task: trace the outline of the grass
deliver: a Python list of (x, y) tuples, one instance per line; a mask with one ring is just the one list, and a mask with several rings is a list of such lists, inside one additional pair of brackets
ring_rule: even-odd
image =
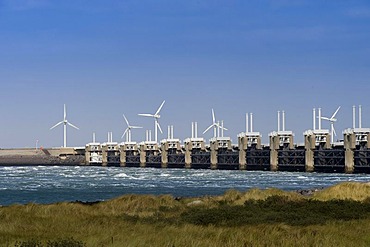
[(171, 196), (127, 195), (108, 201), (90, 205), (78, 203), (60, 203), (48, 205), (29, 204), (0, 207), (0, 246), (140, 246), (333, 246), (370, 246), (370, 212), (369, 185), (364, 183), (343, 183), (315, 193), (312, 197), (305, 197), (293, 192), (286, 192), (275, 189), (262, 190), (254, 189), (244, 192), (230, 190), (221, 196), (194, 198), (184, 198), (177, 200)]

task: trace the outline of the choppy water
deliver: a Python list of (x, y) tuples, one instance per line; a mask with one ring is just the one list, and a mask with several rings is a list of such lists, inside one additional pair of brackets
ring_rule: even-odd
[(273, 187), (288, 190), (292, 190), (325, 187), (344, 181), (370, 181), (370, 175), (362, 174), (356, 174), (352, 175), (346, 174), (304, 173), (280, 172), (252, 171), (195, 170), (177, 169), (131, 168), (109, 167), (57, 167), (35, 166), (25, 166), (21, 167), (0, 167), (0, 205), (8, 205), (18, 203), (23, 204), (31, 202), (40, 203), (50, 203), (64, 201), (90, 201), (105, 200), (129, 193), (146, 194), (171, 194), (175, 196), (189, 196), (216, 195), (224, 193), (228, 189), (234, 188), (242, 191), (251, 188), (266, 188)]

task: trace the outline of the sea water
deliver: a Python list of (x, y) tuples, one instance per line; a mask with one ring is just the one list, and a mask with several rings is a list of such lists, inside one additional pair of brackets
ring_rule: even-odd
[(188, 197), (208, 195), (219, 195), (230, 189), (235, 189), (243, 191), (253, 188), (276, 188), (287, 190), (309, 189), (327, 187), (345, 181), (355, 181), (366, 182), (370, 181), (370, 175), (364, 174), (307, 173), (291, 172), (242, 171), (179, 169), (133, 168), (111, 167), (85, 167), (79, 166), (73, 167), (53, 166), (21, 166), (17, 167), (0, 167), (0, 205), (35, 203), (50, 203), (66, 201), (97, 201), (106, 200), (126, 194), (170, 194), (176, 197)]

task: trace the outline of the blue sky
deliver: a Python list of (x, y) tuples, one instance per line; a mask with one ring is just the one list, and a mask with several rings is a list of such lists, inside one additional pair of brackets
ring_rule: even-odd
[[(286, 110), (287, 129), (294, 131), (297, 142), (303, 141), (303, 131), (312, 128), (312, 107), (323, 107), (323, 115), (330, 115), (340, 105), (336, 127), (338, 133), (352, 125), (352, 105), (362, 104), (363, 108), (363, 126), (370, 127), (370, 5), (369, 1), (341, 0), (336, 1), (294, 0), (241, 0), (185, 1), (163, 0), (121, 1), (73, 0), (56, 1), (44, 0), (0, 0), (0, 148), (13, 147), (33, 147), (37, 139), (42, 147), (62, 146), (62, 128), (48, 129), (62, 119), (64, 102), (67, 106), (69, 121), (78, 126), (81, 130), (68, 129), (68, 145), (81, 147), (91, 140), (91, 135), (95, 130), (98, 141), (105, 142), (108, 131), (112, 131), (115, 142), (119, 140), (125, 128), (123, 112), (134, 125), (142, 125), (144, 129), (133, 132), (133, 139), (139, 141), (145, 139), (145, 129), (153, 128), (153, 121), (136, 114), (154, 112), (162, 101), (167, 100), (162, 111), (161, 125), (164, 130), (168, 124), (174, 125), (176, 137), (182, 140), (191, 135), (191, 121), (197, 121), (201, 133), (211, 122), (211, 108), (215, 109), (217, 119), (224, 120), (229, 131), (225, 132), (236, 143), (238, 133), (245, 130), (245, 112), (254, 112), (254, 129), (262, 133), (264, 142), (268, 141), (268, 133), (276, 129), (276, 110)], [(208, 133), (203, 136), (208, 140), (213, 134)], [(322, 127), (329, 128), (329, 124), (324, 122)]]

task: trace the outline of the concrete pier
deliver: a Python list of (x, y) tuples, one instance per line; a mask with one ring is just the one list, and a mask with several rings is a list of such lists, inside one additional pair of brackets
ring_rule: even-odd
[[(264, 170), (266, 165), (267, 165), (264, 159), (264, 151), (261, 144), (261, 136), (259, 132), (249, 132), (245, 133), (243, 132), (238, 135), (239, 152), (241, 164), (240, 165), (242, 169), (251, 170)], [(270, 164), (269, 160), (267, 163)]]
[(203, 163), (201, 159), (195, 159), (194, 156), (199, 156), (202, 154), (206, 153), (206, 149), (205, 142), (203, 138), (189, 138), (184, 140), (185, 154), (185, 167), (188, 168), (199, 168), (196, 166)]
[(102, 165), (105, 166), (111, 165), (114, 166), (119, 166), (120, 162), (120, 156), (119, 147), (117, 142), (108, 142), (102, 144)]
[(139, 144), (140, 156), (140, 167), (151, 167), (160, 168), (161, 166), (161, 160), (160, 151), (159, 147), (157, 143), (153, 141), (147, 141)]
[(276, 132), (273, 132), (269, 134), (270, 144), (270, 170), (273, 171), (277, 171), (282, 169), (279, 169), (279, 165), (283, 167), (284, 165), (287, 170), (287, 168), (286, 167), (295, 165), (295, 160), (290, 159), (289, 156), (289, 152), (293, 150), (294, 150), (294, 140), (293, 142), (294, 135), (292, 131), (280, 131)]
[(369, 160), (370, 148), (370, 144), (368, 140), (370, 140), (370, 128), (356, 128), (352, 129), (348, 129), (343, 132), (344, 136), (345, 160), (345, 173), (352, 173), (357, 170), (364, 172), (369, 169), (368, 167), (370, 164)]
[(354, 171), (354, 151), (356, 148), (356, 136), (354, 132), (352, 131), (345, 131), (344, 134), (344, 138), (345, 158), (345, 173), (353, 173)]
[(91, 143), (86, 144), (85, 149), (85, 164), (88, 165), (102, 165), (102, 147), (100, 143), (93, 142)]
[(308, 172), (313, 172), (315, 169), (315, 165), (319, 164), (319, 160), (315, 160), (315, 151), (318, 150), (325, 150), (331, 149), (330, 139), (330, 135), (328, 130), (324, 129), (319, 129), (321, 130), (309, 130), (304, 133), (305, 143), (305, 171)]
[[(235, 156), (239, 153), (235, 153), (235, 155), (233, 155), (234, 153), (231, 141), (231, 138), (227, 137), (218, 137), (210, 139), (211, 165), (211, 169), (224, 169), (228, 168), (233, 169), (232, 167), (236, 162), (233, 158), (233, 156)], [(239, 161), (239, 155), (237, 161), (238, 163)], [(240, 164), (237, 165), (240, 166)]]
[[(179, 139), (166, 139), (161, 141), (161, 158), (162, 168), (168, 168), (169, 164), (169, 162), (172, 163), (172, 155), (174, 155), (178, 154), (182, 152), (182, 150)], [(184, 166), (185, 168), (185, 164), (183, 164), (183, 168)], [(179, 163), (182, 161), (178, 160)], [(182, 164), (177, 164), (181, 166)]]
[(125, 167), (130, 163), (130, 166), (132, 166), (133, 161), (129, 159), (131, 158), (127, 158), (133, 156), (138, 156), (139, 154), (138, 146), (136, 142), (125, 142), (121, 144), (120, 144), (119, 148), (120, 152), (120, 166)]
[(248, 139), (243, 137), (245, 136), (241, 135), (239, 137), (238, 135), (238, 140), (239, 158), (239, 169), (242, 170), (246, 170), (246, 151), (248, 147), (247, 144), (248, 144), (247, 140)]

